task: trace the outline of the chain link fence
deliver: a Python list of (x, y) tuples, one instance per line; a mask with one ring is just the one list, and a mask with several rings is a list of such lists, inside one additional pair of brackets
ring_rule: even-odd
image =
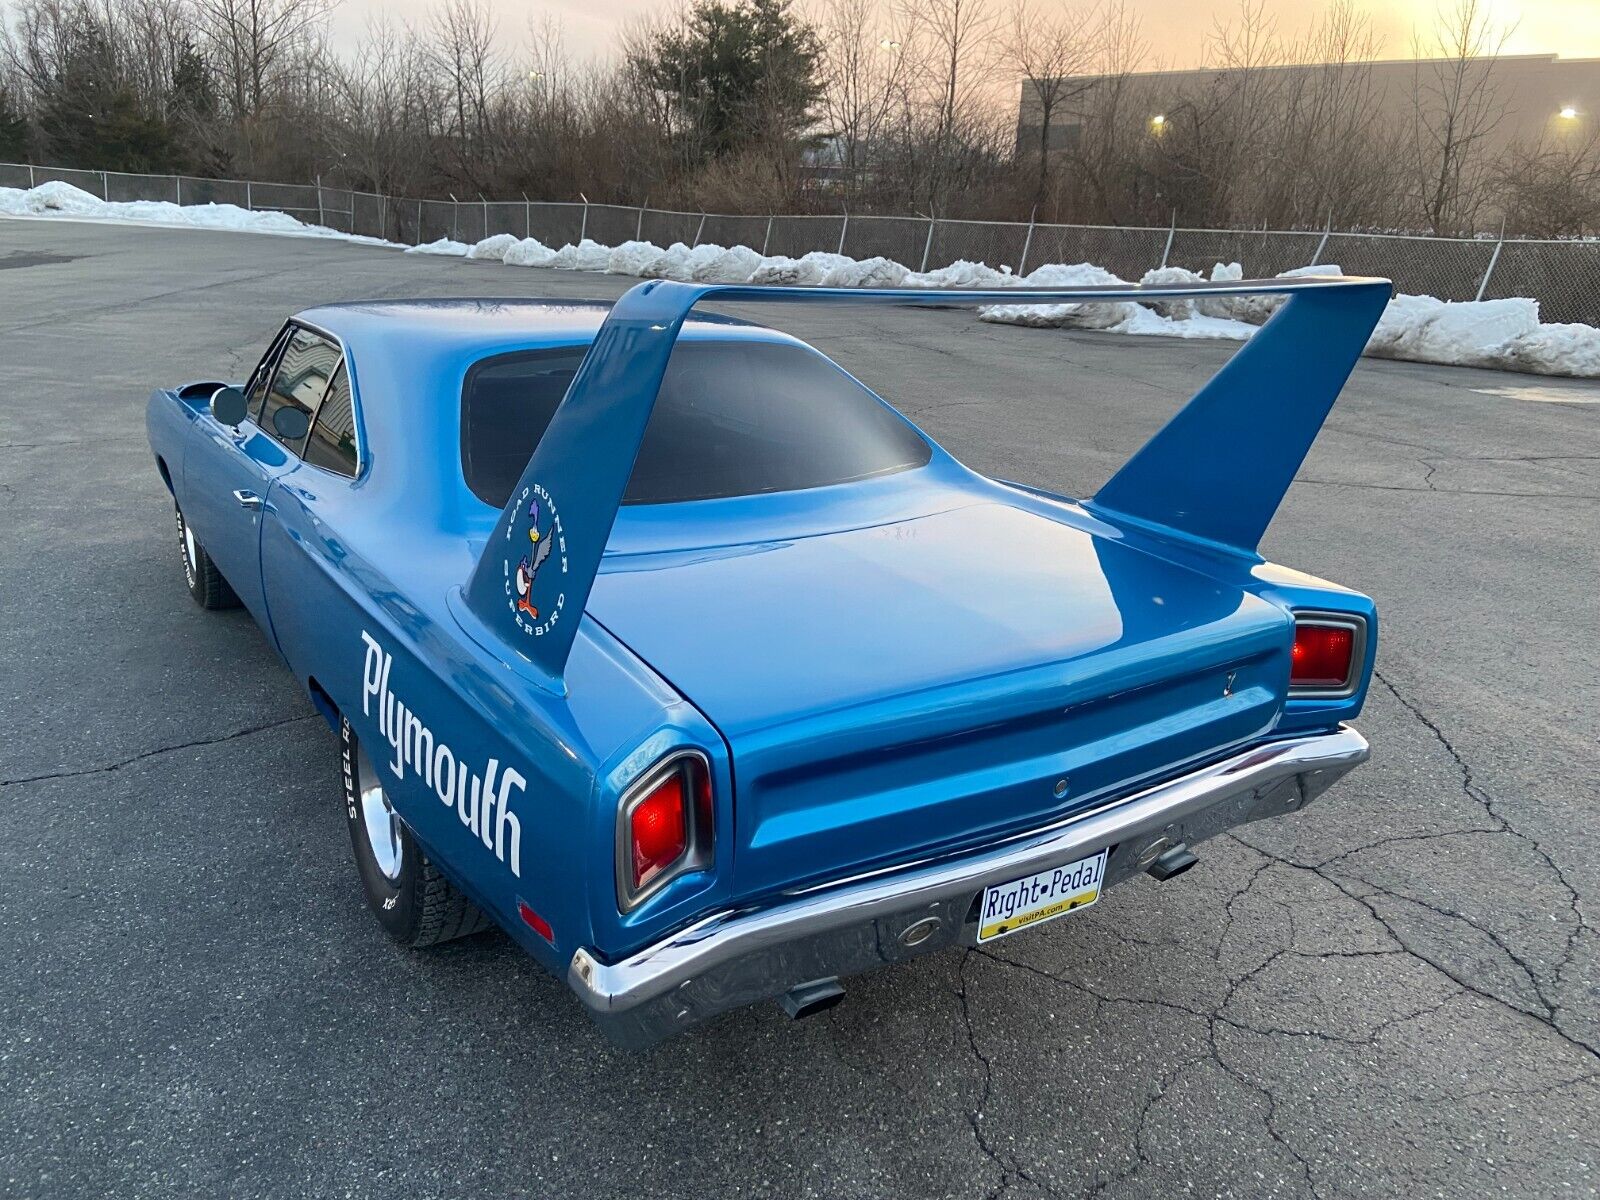
[(713, 214), (583, 203), (473, 198), (405, 199), (313, 184), (300, 185), (0, 164), (0, 187), (26, 188), (58, 179), (108, 201), (165, 201), (181, 205), (228, 204), (251, 210), (284, 212), (306, 223), (407, 244), (447, 239), (472, 243), (502, 232), (535, 239), (555, 248), (587, 238), (611, 246), (626, 242), (745, 245), (765, 255), (801, 256), (813, 251), (892, 259), (916, 270), (935, 270), (962, 259), (1025, 273), (1045, 263), (1092, 263), (1133, 281), (1153, 267), (1175, 265), (1206, 273), (1216, 263), (1241, 263), (1246, 275), (1267, 276), (1306, 265), (1336, 264), (1349, 273), (1388, 276), (1402, 292), (1458, 301), (1525, 296), (1539, 300), (1543, 321), (1600, 324), (1600, 240), (1469, 239), (1363, 233), (1061, 225), (886, 216)]

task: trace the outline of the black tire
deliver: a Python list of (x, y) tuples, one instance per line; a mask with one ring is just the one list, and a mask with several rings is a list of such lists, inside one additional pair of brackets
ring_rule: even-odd
[(192, 598), (202, 609), (215, 610), (237, 608), (240, 604), (240, 600), (187, 524), (181, 509), (175, 505), (175, 512), (181, 561), (187, 586)]
[(348, 720), (341, 718), (342, 770), (346, 815), (359, 877), (369, 905), (381, 925), (395, 941), (408, 948), (422, 948), (480, 932), (490, 926), (490, 920), (429, 861), (406, 824), (396, 819), (389, 830), (395, 840), (388, 849), (387, 871), (372, 843), (362, 803), (361, 788), (382, 785), (372, 761), (364, 755)]

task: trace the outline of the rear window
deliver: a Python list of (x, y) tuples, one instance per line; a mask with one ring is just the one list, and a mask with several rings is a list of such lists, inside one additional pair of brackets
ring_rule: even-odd
[[(826, 358), (805, 348), (780, 343), (681, 341), (674, 350), (624, 498), (626, 504), (655, 504), (808, 489), (896, 472), (927, 464), (930, 446), (901, 418)], [(479, 498), (498, 508), (506, 503), (581, 362), (585, 347), (503, 355), (477, 364), (468, 373), (463, 394), (463, 468), (467, 484)]]

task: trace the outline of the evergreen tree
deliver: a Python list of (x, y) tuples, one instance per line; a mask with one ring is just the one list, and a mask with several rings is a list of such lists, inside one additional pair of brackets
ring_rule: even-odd
[(55, 164), (92, 169), (160, 172), (174, 166), (178, 151), (172, 131), (162, 119), (143, 112), (130, 86), (120, 78), (112, 43), (104, 27), (89, 15), (82, 13), (62, 30), (63, 45), (57, 69), (39, 87), (38, 122), (46, 158)]
[(789, 0), (695, 0), (682, 22), (633, 55), (631, 65), (648, 86), (666, 99), (669, 125), (680, 138), (689, 139), (708, 157), (718, 157), (762, 143), (794, 142), (810, 131), (823, 90), (817, 74), (821, 48), (815, 30), (791, 11)]
[(9, 88), (0, 84), (0, 161), (22, 161), (27, 158), (28, 144), (28, 123), (19, 103)]
[(192, 40), (186, 40), (176, 53), (168, 104), (175, 113), (198, 118), (209, 118), (215, 115), (217, 108), (217, 99), (213, 83), (213, 74)]

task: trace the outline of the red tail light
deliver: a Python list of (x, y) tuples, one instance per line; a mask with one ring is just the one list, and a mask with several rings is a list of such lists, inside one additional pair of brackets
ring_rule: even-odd
[(632, 889), (639, 891), (658, 874), (674, 864), (688, 848), (689, 832), (688, 825), (689, 815), (682, 772), (675, 772), (663, 780), (634, 807), (630, 816)]
[(710, 775), (707, 761), (697, 752), (683, 752), (669, 757), (643, 776), (623, 799), (618, 832), (618, 900), (625, 911), (681, 873), (707, 864), (711, 861), (712, 815)]
[(1291, 664), (1291, 687), (1298, 689), (1344, 689), (1352, 683), (1358, 627), (1351, 623), (1299, 618), (1296, 625)]

